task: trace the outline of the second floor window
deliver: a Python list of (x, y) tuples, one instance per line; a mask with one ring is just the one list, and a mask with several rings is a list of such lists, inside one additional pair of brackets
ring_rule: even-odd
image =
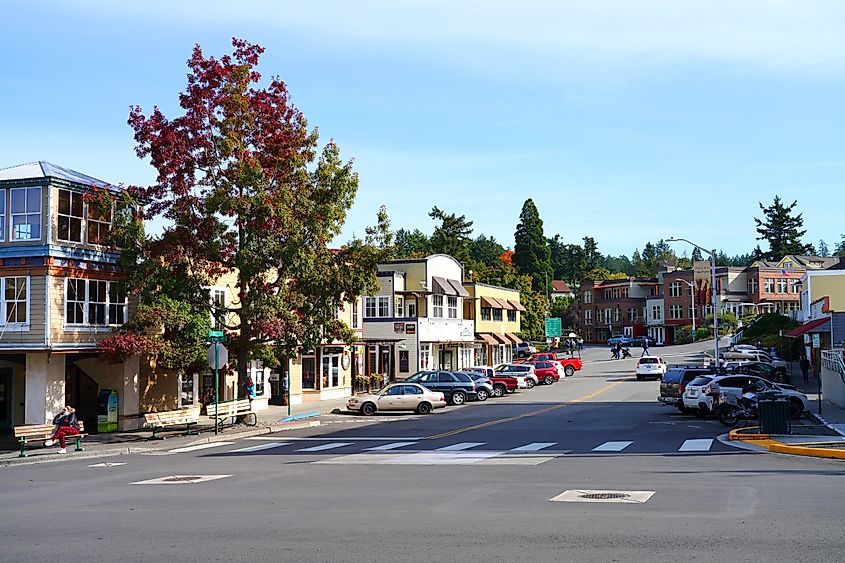
[(379, 296), (375, 297), (364, 297), (364, 318), (386, 318), (390, 317), (390, 298), (386, 296)]
[(88, 217), (87, 240), (89, 244), (96, 244), (101, 245), (106, 244), (111, 227), (112, 217), (112, 213), (111, 209), (103, 211), (99, 210), (96, 206), (88, 204)]
[(590, 310), (585, 310), (584, 312), (584, 316), (585, 324), (589, 325), (592, 324), (592, 311)]
[(764, 292), (769, 293), (774, 293), (775, 291), (775, 280), (772, 278), (765, 278), (764, 281)]
[(213, 330), (223, 330), (224, 326), (225, 310), (226, 305), (225, 301), (226, 291), (223, 289), (214, 289), (212, 295), (212, 304), (213, 308), (212, 315), (212, 324)]
[(751, 294), (756, 294), (757, 292), (757, 279), (755, 278), (749, 278), (748, 281), (748, 293)]
[(73, 242), (82, 242), (83, 202), (82, 194), (68, 190), (58, 190), (58, 229), (57, 236), (58, 240)]
[(455, 296), (448, 296), (448, 318), (453, 319), (458, 319), (458, 298)]
[(503, 316), (502, 315), (502, 309), (492, 309), (493, 319), (495, 321), (502, 321)]
[(681, 297), (681, 282), (672, 282), (669, 287), (669, 293), (670, 297)]
[(492, 309), (488, 307), (482, 307), (481, 310), (481, 320), (486, 321), (491, 321), (492, 319)]
[(432, 316), (436, 318), (441, 318), (444, 316), (443, 305), (443, 295), (432, 295), (432, 301), (433, 311)]
[(2, 292), (2, 319), (5, 324), (23, 324), (27, 322), (28, 296), (28, 279), (25, 277), (6, 277), (0, 279), (3, 285)]
[(583, 303), (588, 304), (592, 303), (592, 291), (585, 291), (583, 295)]
[(359, 309), (358, 300), (356, 299), (352, 304), (352, 328), (359, 328)]
[(683, 319), (683, 310), (681, 305), (677, 304), (670, 305), (670, 319)]
[(517, 318), (517, 312), (514, 310), (508, 310), (507, 313), (507, 318), (508, 322), (516, 322)]
[(12, 240), (37, 240), (41, 238), (41, 187), (11, 189), (11, 203), (10, 208), (11, 214)]
[(637, 320), (637, 309), (635, 308), (628, 308), (628, 320), (629, 322), (633, 322)]
[(662, 318), (662, 314), (661, 307), (659, 306), (652, 306), (652, 320), (661, 320)]
[(107, 326), (124, 324), (127, 319), (127, 303), (126, 296), (119, 283), (100, 280), (91, 280), (67, 278), (65, 289), (65, 325)]

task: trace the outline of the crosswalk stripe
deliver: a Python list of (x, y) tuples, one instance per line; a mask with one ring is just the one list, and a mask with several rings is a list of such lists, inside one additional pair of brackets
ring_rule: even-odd
[(618, 452), (623, 450), (629, 446), (634, 442), (630, 441), (610, 441), (602, 444), (592, 449), (592, 451), (597, 452)]
[(699, 452), (708, 451), (712, 448), (713, 440), (711, 439), (687, 439), (678, 450), (680, 452)]
[(484, 445), (484, 443), (465, 442), (463, 443), (453, 444), (449, 446), (438, 448), (434, 451), (460, 451), (465, 450), (479, 446)]
[(369, 448), (366, 448), (366, 451), (382, 451), (393, 450), (399, 448), (416, 444), (418, 442), (394, 442), (396, 443), (391, 443)]
[(351, 442), (338, 442), (336, 443), (330, 443), (297, 450), (295, 451), (302, 452), (315, 452), (333, 449), (351, 445)]
[(291, 442), (272, 442), (274, 443), (260, 444), (254, 446), (246, 447), (229, 451), (228, 453), (247, 453), (260, 451), (270, 449), (277, 448), (283, 446), (289, 445)]
[(231, 445), (236, 442), (220, 442), (213, 442), (200, 444), (186, 447), (169, 450), (168, 453), (184, 453), (199, 450), (223, 446)]
[(509, 450), (512, 452), (525, 452), (536, 451), (544, 449), (555, 445), (557, 443), (531, 443)]

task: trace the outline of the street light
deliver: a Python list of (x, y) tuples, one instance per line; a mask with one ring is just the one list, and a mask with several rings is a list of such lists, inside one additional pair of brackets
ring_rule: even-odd
[(690, 292), (692, 299), (691, 315), (692, 327), (692, 339), (694, 343), (696, 335), (695, 314), (695, 302), (693, 290), (694, 284), (686, 280), (680, 278), (676, 278), (672, 281), (682, 282), (690, 287)]
[(715, 357), (714, 355), (715, 366), (719, 366), (719, 345), (718, 322), (718, 298), (716, 288), (716, 249), (708, 250), (700, 246), (685, 238), (670, 237), (666, 242), (685, 242), (689, 244), (703, 252), (707, 253), (711, 259), (711, 289), (713, 310), (714, 344)]

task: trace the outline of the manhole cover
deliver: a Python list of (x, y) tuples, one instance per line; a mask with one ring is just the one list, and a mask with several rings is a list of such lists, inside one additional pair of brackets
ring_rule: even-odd
[(578, 495), (580, 498), (587, 499), (600, 500), (623, 499), (630, 498), (630, 495), (626, 493), (586, 493)]
[(170, 475), (161, 477), (130, 483), (134, 485), (168, 485), (191, 484), (195, 484), (231, 477), (231, 475)]
[(201, 476), (175, 476), (166, 478), (161, 481), (165, 482), (193, 482), (198, 481), (204, 478)]

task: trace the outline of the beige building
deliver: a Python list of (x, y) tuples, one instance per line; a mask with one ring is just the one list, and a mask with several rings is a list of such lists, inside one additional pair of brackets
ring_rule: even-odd
[(480, 365), (496, 365), (510, 362), (513, 358), (513, 346), (523, 340), (516, 335), (520, 332), (521, 312), (526, 310), (521, 304), (519, 291), (512, 289), (475, 282), (463, 284), (470, 296), (464, 302), (464, 317), (473, 320), (476, 339), (476, 347), (475, 360)]

